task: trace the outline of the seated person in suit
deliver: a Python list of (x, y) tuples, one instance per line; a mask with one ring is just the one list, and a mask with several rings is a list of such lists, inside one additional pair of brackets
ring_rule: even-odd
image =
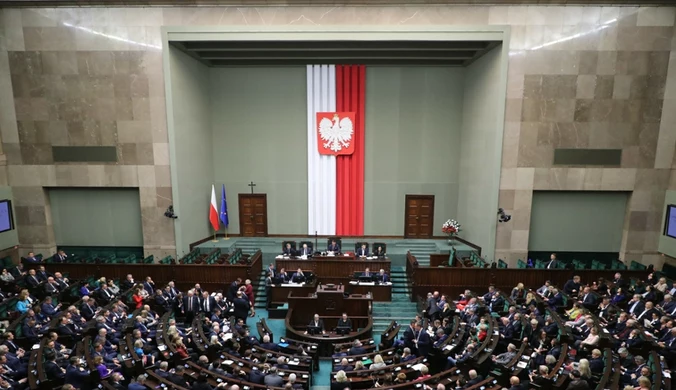
[(67, 257), (68, 257), (63, 250), (59, 250), (53, 257), (53, 262), (59, 263), (63, 263), (67, 261)]
[(308, 256), (312, 255), (312, 251), (311, 250), (305, 242), (302, 246), (302, 247), (298, 253), (299, 256)]
[(357, 256), (361, 257), (365, 257), (369, 256), (369, 252), (367, 247), (366, 244), (362, 244), (360, 248), (357, 251)]
[(369, 268), (367, 267), (363, 273), (362, 272), (362, 277), (373, 277), (373, 273), (371, 273)]
[(343, 371), (347, 372), (349, 371), (353, 371), (353, 367), (350, 365), (349, 364), (348, 359), (344, 358), (343, 358), (340, 363), (340, 364), (335, 366), (334, 369), (334, 371)]
[(32, 264), (40, 263), (41, 261), (40, 259), (36, 258), (34, 253), (33, 252), (29, 252), (27, 256), (25, 258), (26, 262)]
[(40, 281), (36, 274), (36, 273), (35, 269), (30, 269), (32, 270), (29, 270), (25, 280), (26, 284), (30, 287), (37, 287), (40, 283)]
[(289, 281), (290, 280), (290, 276), (287, 273), (285, 269), (286, 268), (281, 268), (280, 272), (277, 274), (277, 278), (283, 283), (285, 283)]
[(292, 276), (291, 281), (294, 283), (303, 283), (306, 281), (306, 277), (303, 272), (301, 268), (299, 267), (294, 275)]
[(330, 245), (329, 243), (327, 250), (330, 252), (339, 253), (340, 251), (340, 247), (337, 243), (336, 240), (332, 240), (331, 243)]
[(366, 351), (363, 347), (361, 341), (357, 340), (355, 340), (352, 348), (348, 351), (348, 355), (362, 355), (366, 353)]
[(384, 269), (381, 269), (378, 275), (377, 276), (377, 280), (382, 283), (388, 283), (390, 280), (388, 275), (386, 274)]
[(291, 243), (286, 243), (286, 245), (284, 249), (283, 250), (283, 255), (286, 256), (294, 256), (295, 254), (295, 252), (291, 245)]
[(373, 256), (382, 257), (386, 256), (385, 255), (385, 251), (383, 247), (381, 246), (379, 246), (374, 250), (373, 255)]
[(337, 324), (337, 328), (346, 328), (350, 330), (352, 329), (352, 325), (351, 321), (348, 317), (347, 313), (343, 313), (341, 318), (339, 319)]
[[(325, 334), (325, 330), (323, 320), (320, 319), (318, 314), (315, 314), (313, 320), (312, 319), (308, 325), (308, 326), (316, 328), (322, 333), (320, 334)], [(308, 334), (307, 330), (304, 334)]]

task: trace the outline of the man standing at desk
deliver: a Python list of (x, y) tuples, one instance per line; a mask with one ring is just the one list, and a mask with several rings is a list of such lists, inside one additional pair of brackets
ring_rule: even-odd
[(357, 254), (358, 257), (365, 257), (369, 256), (369, 252), (367, 246), (366, 248), (366, 244), (362, 244), (360, 248), (358, 249)]
[(300, 251), (299, 252), (299, 256), (309, 256), (311, 255), (311, 251), (308, 247), (306, 243), (304, 243)]
[(299, 267), (296, 272), (291, 279), (292, 282), (295, 283), (303, 283), (306, 281), (306, 277), (303, 272), (301, 268)]
[(343, 313), (341, 318), (339, 319), (337, 324), (337, 328), (342, 328), (349, 329), (350, 332), (352, 328), (351, 320), (348, 317), (347, 313)]
[(377, 277), (378, 282), (383, 283), (387, 283), (391, 280), (389, 280), (389, 276), (386, 274), (384, 269), (380, 269), (380, 271)]
[[(321, 334), (325, 334), (325, 332), (323, 320), (320, 319), (318, 314), (315, 314), (313, 320), (311, 320), (308, 326), (317, 329), (317, 331), (321, 332)], [(306, 330), (305, 334), (309, 333)]]
[(327, 249), (330, 252), (339, 253), (340, 251), (340, 247), (337, 243), (336, 240), (332, 240)]

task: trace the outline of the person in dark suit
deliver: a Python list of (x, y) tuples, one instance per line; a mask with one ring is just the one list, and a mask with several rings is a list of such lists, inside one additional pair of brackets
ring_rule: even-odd
[(645, 306), (641, 300), (642, 296), (639, 294), (635, 294), (629, 302), (628, 301), (627, 308), (627, 313), (631, 315), (637, 316), (641, 314), (644, 310)]
[(306, 277), (303, 272), (301, 268), (299, 267), (296, 272), (291, 279), (292, 282), (295, 283), (303, 283), (306, 281)]
[(377, 280), (381, 283), (388, 283), (390, 280), (389, 276), (386, 274), (384, 269), (381, 269), (377, 277)]
[(55, 381), (61, 379), (65, 378), (65, 370), (58, 366), (56, 362), (56, 354), (52, 353), (45, 354), (46, 361), (44, 370), (45, 368), (46, 375), (49, 380)]
[(353, 371), (353, 368), (349, 363), (347, 358), (343, 358), (339, 364), (335, 366), (334, 365), (333, 371), (344, 371), (346, 372)]
[(277, 275), (276, 277), (278, 278), (281, 283), (286, 283), (290, 280), (290, 276), (289, 275), (286, 271), (285, 268), (281, 268), (281, 269)]
[(127, 274), (125, 280), (120, 283), (120, 286), (122, 290), (128, 290), (135, 286), (136, 284), (132, 274)]
[(84, 369), (82, 359), (76, 356), (74, 356), (69, 359), (70, 364), (66, 368), (64, 383), (73, 385), (77, 389), (81, 389), (88, 379), (90, 375), (89, 371)]
[(342, 313), (342, 317), (338, 320), (337, 327), (347, 328), (351, 330), (352, 329), (352, 325), (351, 321), (348, 317), (347, 313)]
[(370, 268), (369, 270), (368, 266), (362, 274), (363, 277), (371, 277), (374, 275), (370, 272)]
[(154, 295), (155, 285), (150, 276), (148, 276), (143, 284), (143, 288), (145, 289), (149, 296), (150, 296)]
[(249, 300), (245, 297), (243, 291), (237, 291), (237, 297), (234, 301), (234, 316), (238, 319), (242, 319), (246, 324), (247, 317), (251, 308)]
[(383, 246), (379, 246), (374, 250), (373, 255), (374, 256), (379, 257), (383, 257), (386, 255), (385, 250), (381, 247)]
[(185, 324), (191, 324), (194, 317), (200, 310), (199, 300), (194, 295), (193, 291), (188, 291), (186, 296), (183, 299), (183, 304), (182, 311), (186, 317)]
[(173, 373), (171, 372), (168, 373), (167, 380), (175, 384), (184, 388), (189, 388), (191, 387), (186, 380), (184, 376), (184, 366), (178, 364), (175, 368)]
[(306, 243), (304, 243), (298, 254), (298, 256), (310, 256), (312, 255), (312, 251), (308, 246)]
[(416, 323), (416, 338), (414, 342), (417, 348), (417, 355), (427, 357), (429, 353), (431, 346), (431, 342), (430, 337), (427, 332), (422, 329), (421, 323)]
[(63, 263), (67, 262), (67, 257), (68, 257), (63, 250), (59, 250), (52, 258), (52, 261), (55, 263)]
[(468, 372), (468, 374), (470, 379), (466, 382), (466, 387), (470, 387), (479, 383), (485, 379), (480, 375), (478, 375), (477, 371), (473, 369)]
[(107, 284), (102, 284), (100, 289), (99, 290), (98, 294), (98, 298), (106, 304), (110, 302), (114, 299), (114, 295), (108, 288)]
[(32, 264), (36, 264), (41, 263), (41, 260), (35, 257), (35, 255), (33, 252), (29, 252), (27, 256), (24, 258), (26, 262), (27, 263)]
[(27, 284), (31, 287), (37, 287), (40, 283), (40, 281), (36, 274), (36, 273), (35, 269), (30, 269), (32, 270), (29, 270), (25, 280)]
[(589, 359), (589, 364), (591, 372), (598, 375), (603, 373), (604, 367), (605, 365), (603, 360), (601, 351), (598, 349), (593, 349), (591, 359)]
[[(325, 334), (324, 322), (320, 319), (318, 314), (315, 314), (313, 318), (309, 323), (308, 326), (314, 327), (318, 329), (320, 329), (319, 330), (321, 334)], [(305, 334), (309, 333), (306, 330)]]
[(434, 293), (430, 294), (428, 294), (427, 301), (427, 308), (426, 306), (427, 313), (430, 318), (434, 318), (435, 314), (439, 311), (439, 308), (437, 304), (439, 300), (439, 293), (440, 292), (436, 291)]
[(656, 309), (654, 309), (654, 305), (652, 301), (647, 301), (644, 306), (643, 310), (637, 313), (635, 311), (634, 313), (636, 316), (637, 321), (642, 325), (644, 320), (651, 320), (653, 312), (656, 312)]
[(36, 273), (37, 278), (42, 282), (47, 281), (48, 279), (51, 275), (48, 273), (47, 273), (45, 268), (44, 265), (40, 265), (37, 270)]
[(283, 249), (283, 255), (288, 256), (294, 256), (295, 254), (295, 252), (291, 245), (291, 243), (286, 243), (286, 245)]
[(591, 292), (591, 288), (589, 287), (585, 287), (580, 295), (580, 301), (584, 307), (588, 309), (589, 310), (593, 310), (597, 307), (596, 296)]
[(52, 317), (58, 314), (61, 306), (61, 304), (57, 305), (58, 306), (53, 305), (53, 301), (51, 296), (46, 296), (41, 306), (41, 309), (43, 313), (50, 317)]
[(360, 257), (368, 257), (369, 255), (369, 251), (366, 245), (367, 244), (362, 244), (360, 248), (357, 251), (357, 256)]
[(226, 298), (227, 296), (228, 301), (233, 302), (237, 295), (237, 293), (242, 282), (242, 278), (238, 278), (232, 282), (229, 286), (228, 288)]
[(355, 340), (353, 344), (353, 347), (349, 348), (348, 355), (354, 356), (355, 355), (361, 355), (366, 354), (366, 350), (363, 347), (361, 341), (357, 340)]
[(576, 275), (572, 279), (568, 280), (564, 285), (563, 290), (566, 294), (570, 295), (574, 295), (578, 293), (580, 290), (580, 277)]
[(211, 313), (214, 309), (216, 306), (215, 298), (214, 297), (209, 295), (208, 291), (203, 291), (202, 293), (201, 306), (201, 310), (205, 313)]
[(128, 390), (146, 390), (145, 381), (147, 376), (142, 374), (137, 377), (136, 381), (129, 384), (128, 386)]
[(339, 253), (340, 251), (340, 246), (337, 244), (336, 240), (332, 240), (327, 249), (330, 252)]
[(266, 375), (267, 370), (263, 364), (261, 364), (256, 368), (258, 369), (252, 369), (249, 374), (248, 380), (253, 383), (259, 384), (263, 384), (264, 379)]
[(555, 252), (550, 255), (550, 261), (547, 263), (546, 268), (547, 269), (554, 269), (558, 267), (558, 263)]
[(260, 345), (260, 347), (271, 351), (275, 351), (275, 352), (280, 350), (279, 346), (275, 343), (271, 341), (270, 336), (266, 334), (266, 335), (263, 336), (263, 341)]

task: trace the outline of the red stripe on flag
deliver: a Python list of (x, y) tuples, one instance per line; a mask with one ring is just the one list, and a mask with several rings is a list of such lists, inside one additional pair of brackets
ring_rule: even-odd
[(365, 65), (336, 65), (336, 112), (348, 111), (357, 113), (353, 139), (355, 149), (352, 155), (337, 156), (336, 165), (337, 172), (336, 215), (336, 235), (347, 235), (360, 236), (364, 234), (364, 189), (365, 125)]

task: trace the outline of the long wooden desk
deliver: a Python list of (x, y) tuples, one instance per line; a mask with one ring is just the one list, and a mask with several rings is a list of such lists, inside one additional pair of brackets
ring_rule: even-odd
[(289, 258), (290, 259), (275, 259), (277, 271), (284, 267), (287, 272), (292, 272), (299, 268), (312, 271), (322, 283), (346, 284), (353, 276), (355, 272), (363, 272), (367, 267), (373, 272), (377, 272), (382, 268), (389, 274), (391, 267), (391, 262), (388, 258), (369, 260), (359, 258), (340, 256), (334, 257), (314, 257), (306, 260)]
[(371, 292), (373, 301), (380, 302), (390, 302), (392, 299), (392, 283), (384, 284), (379, 284), (367, 285), (355, 281), (351, 281), (348, 285), (345, 286), (346, 291), (351, 294), (358, 294), (365, 295)]
[(562, 286), (574, 275), (579, 275), (583, 283), (596, 281), (601, 277), (611, 281), (615, 272), (620, 272), (624, 279), (636, 278), (645, 279), (648, 271), (617, 270), (592, 270), (588, 269), (580, 270), (552, 269), (523, 269), (511, 268), (505, 269), (457, 267), (423, 267), (415, 264), (415, 257), (408, 254), (406, 267), (409, 278), (413, 283), (413, 299), (417, 296), (425, 296), (428, 292), (436, 290), (454, 297), (467, 289), (475, 291), (485, 291), (490, 284), (503, 291), (511, 291), (519, 282), (531, 288), (539, 288), (547, 280), (551, 281), (552, 285)]
[(52, 273), (57, 272), (67, 273), (70, 280), (84, 279), (91, 276), (98, 277), (105, 277), (109, 279), (126, 279), (126, 274), (132, 274), (136, 280), (143, 281), (147, 275), (152, 278), (158, 288), (171, 281), (175, 281), (179, 289), (191, 288), (197, 283), (207, 290), (212, 291), (225, 289), (235, 278), (251, 279), (252, 283), (256, 283), (262, 270), (262, 254), (259, 250), (252, 258), (252, 263), (248, 265), (225, 265), (215, 264), (211, 265), (199, 264), (152, 264), (80, 263), (44, 263), (47, 271)]
[(289, 294), (293, 294), (295, 296), (306, 296), (315, 292), (318, 283), (314, 282), (309, 284), (295, 285), (289, 284), (281, 285), (277, 284), (270, 288), (270, 292), (271, 296), (270, 300), (272, 304), (277, 304), (284, 303), (288, 302), (288, 298)]

